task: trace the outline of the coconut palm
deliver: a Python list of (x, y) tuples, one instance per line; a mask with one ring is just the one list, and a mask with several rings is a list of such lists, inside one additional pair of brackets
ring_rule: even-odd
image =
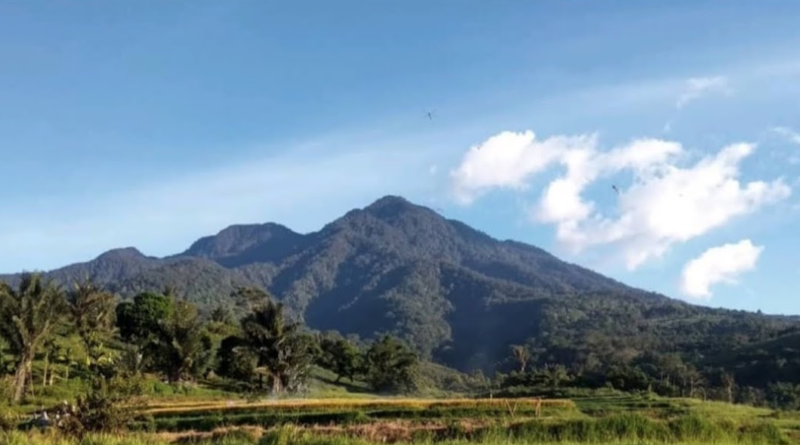
[(29, 382), (32, 364), (37, 351), (51, 334), (64, 313), (65, 300), (63, 292), (60, 287), (45, 279), (39, 274), (24, 274), (16, 290), (5, 283), (0, 282), (0, 334), (6, 341), (15, 360), (16, 371), (13, 383), (13, 402), (18, 403), (22, 398)]
[(98, 287), (87, 278), (81, 282), (75, 282), (72, 289), (67, 293), (66, 297), (74, 324), (75, 330), (81, 339), (86, 350), (90, 366), (98, 363), (104, 355), (103, 347), (113, 333), (114, 325), (116, 298), (111, 293), (104, 291)]
[(274, 301), (266, 294), (260, 291), (262, 295), (261, 304), (242, 320), (242, 330), (245, 344), (258, 358), (258, 365), (266, 368), (271, 380), (273, 393), (280, 393), (287, 389), (292, 389), (304, 379), (311, 364), (312, 357), (309, 352), (310, 347), (305, 336), (300, 335), (300, 324), (288, 321), (285, 317), (282, 304)]
[(174, 302), (174, 309), (169, 317), (161, 322), (156, 341), (158, 356), (158, 361), (170, 382), (174, 383), (201, 375), (210, 366), (212, 345), (203, 323), (195, 306), (185, 301), (180, 300)]

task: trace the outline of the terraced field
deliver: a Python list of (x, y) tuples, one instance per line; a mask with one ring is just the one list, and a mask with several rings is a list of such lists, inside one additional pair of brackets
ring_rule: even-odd
[(800, 415), (782, 414), (766, 409), (689, 399), (650, 398), (627, 395), (606, 395), (571, 399), (437, 399), (395, 398), (279, 400), (248, 401), (240, 399), (151, 400), (131, 426), (132, 431), (123, 436), (87, 436), (81, 441), (35, 432), (0, 435), (2, 445), (156, 445), (179, 444), (229, 445), (320, 445), (324, 444), (361, 445), (392, 443), (418, 443), (450, 445), (549, 444), (783, 444), (800, 443)]
[(267, 428), (290, 424), (305, 426), (362, 424), (388, 420), (421, 422), (453, 420), (478, 420), (484, 423), (491, 420), (542, 418), (564, 418), (580, 414), (575, 403), (568, 400), (517, 399), (446, 399), (399, 399), (363, 400), (354, 399), (288, 400), (251, 403), (232, 401), (195, 402), (181, 406), (158, 404), (151, 404), (144, 412), (146, 420), (134, 423), (134, 429), (153, 431), (209, 431), (219, 428), (235, 426), (255, 426)]

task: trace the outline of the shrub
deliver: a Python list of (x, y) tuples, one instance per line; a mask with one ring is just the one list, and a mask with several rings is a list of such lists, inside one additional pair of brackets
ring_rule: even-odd
[(0, 408), (0, 431), (11, 431), (17, 427), (17, 423), (16, 418), (12, 415), (10, 411), (6, 410), (7, 409)]
[(142, 378), (116, 376), (110, 379), (103, 377), (97, 377), (92, 382), (91, 388), (86, 395), (78, 399), (76, 415), (67, 417), (63, 423), (63, 428), (66, 433), (75, 436), (81, 437), (87, 432), (118, 432), (126, 429), (129, 422), (138, 408), (134, 401), (135, 397), (141, 395), (143, 391)]

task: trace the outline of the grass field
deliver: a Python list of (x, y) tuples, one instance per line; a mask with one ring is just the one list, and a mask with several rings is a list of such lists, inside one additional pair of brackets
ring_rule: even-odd
[[(171, 444), (234, 445), (367, 445), (391, 443), (418, 443), (450, 445), (551, 444), (783, 444), (800, 443), (800, 413), (693, 399), (671, 398), (628, 394), (612, 390), (564, 391), (545, 399), (519, 398), (466, 398), (458, 393), (424, 393), (419, 397), (381, 397), (369, 393), (362, 382), (336, 383), (334, 376), (320, 371), (315, 376), (309, 398), (267, 399), (262, 396), (250, 398), (209, 385), (181, 387), (150, 381), (139, 415), (129, 423), (129, 432), (119, 436), (89, 435), (80, 440), (37, 430), (0, 433), (0, 445), (164, 445)], [(54, 405), (76, 388), (64, 386), (50, 392), (39, 392), (38, 402), (7, 412), (19, 421), (41, 406)]]
[(123, 436), (90, 435), (80, 441), (35, 431), (6, 433), (0, 437), (2, 445), (156, 445), (177, 444), (236, 445), (318, 445), (326, 444), (359, 445), (390, 443), (469, 444), (721, 444), (781, 444), (800, 443), (800, 413), (778, 413), (768, 409), (689, 399), (652, 398), (629, 395), (605, 395), (564, 400), (543, 400), (538, 414), (536, 399), (492, 399), (362, 398), (252, 401), (218, 398), (182, 400), (173, 397), (152, 399), (144, 410), (143, 416), (132, 423), (132, 431)]

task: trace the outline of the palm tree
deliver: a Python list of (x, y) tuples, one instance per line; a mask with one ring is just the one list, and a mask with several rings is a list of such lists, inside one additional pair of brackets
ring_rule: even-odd
[(113, 335), (116, 298), (111, 293), (103, 291), (87, 278), (82, 282), (75, 282), (72, 289), (66, 295), (75, 328), (85, 347), (90, 366), (99, 362), (103, 355), (103, 345)]
[(258, 365), (265, 367), (272, 381), (272, 391), (276, 394), (281, 393), (288, 386), (292, 386), (296, 384), (295, 380), (303, 378), (306, 368), (310, 366), (310, 359), (306, 339), (299, 335), (300, 324), (287, 321), (284, 315), (282, 304), (275, 302), (266, 294), (261, 291), (257, 291), (264, 297), (261, 304), (242, 320), (242, 329), (245, 344), (253, 351), (258, 358)]
[(526, 346), (522, 345), (512, 345), (511, 348), (512, 354), (514, 358), (520, 366), (519, 373), (524, 373), (527, 367), (527, 365), (530, 359), (530, 351)]
[(13, 384), (13, 402), (17, 403), (22, 399), (29, 381), (34, 355), (42, 344), (49, 336), (64, 312), (64, 295), (62, 289), (49, 281), (45, 281), (40, 274), (24, 274), (17, 290), (0, 281), (0, 335), (6, 340), (15, 359), (16, 371)]
[(159, 358), (170, 382), (177, 382), (201, 374), (210, 362), (212, 346), (209, 338), (206, 334), (204, 325), (195, 306), (185, 301), (176, 301), (171, 316), (160, 324), (160, 331), (157, 337), (157, 347)]

